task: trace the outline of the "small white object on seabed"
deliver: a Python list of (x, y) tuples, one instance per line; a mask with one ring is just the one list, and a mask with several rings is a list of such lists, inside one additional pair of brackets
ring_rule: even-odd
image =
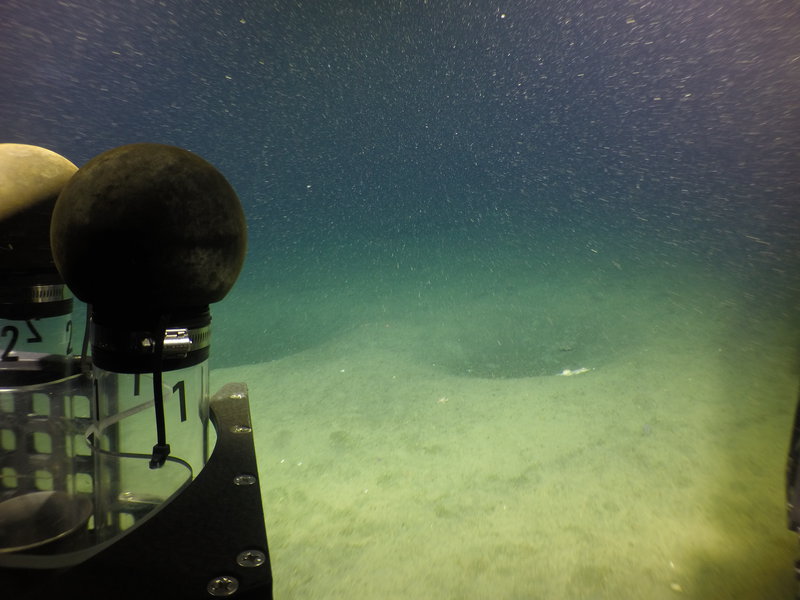
[(574, 370), (568, 369), (563, 370), (556, 375), (560, 376), (570, 376), (582, 374), (590, 371), (591, 369), (584, 367), (582, 367)]

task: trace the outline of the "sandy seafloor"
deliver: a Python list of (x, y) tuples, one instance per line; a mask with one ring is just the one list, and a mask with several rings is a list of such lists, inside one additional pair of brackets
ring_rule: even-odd
[[(479, 599), (792, 598), (796, 538), (786, 529), (783, 476), (797, 388), (797, 358), (788, 281), (779, 256), (766, 256), (775, 268), (747, 261), (763, 249), (763, 241), (744, 240), (740, 255), (712, 253), (698, 245), (642, 239), (601, 239), (576, 232), (549, 240), (440, 238), (331, 245), (311, 251), (300, 261), (252, 252), (240, 284), (214, 311), (215, 339), (241, 350), (242, 364), (212, 370), (212, 390), (231, 380), (248, 383), (277, 598), (284, 599)], [(591, 369), (576, 376), (557, 376), (563, 369)]]

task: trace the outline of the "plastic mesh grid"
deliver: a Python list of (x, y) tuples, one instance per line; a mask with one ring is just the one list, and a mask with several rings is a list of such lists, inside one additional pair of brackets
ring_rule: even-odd
[(49, 490), (91, 494), (93, 486), (93, 459), (82, 435), (90, 423), (90, 386), (76, 379), (68, 384), (63, 383), (0, 391), (0, 499), (32, 492)]

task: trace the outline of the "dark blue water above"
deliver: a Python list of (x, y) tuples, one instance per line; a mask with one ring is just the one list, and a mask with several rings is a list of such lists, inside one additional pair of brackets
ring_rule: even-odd
[(216, 165), (234, 185), (248, 213), (252, 252), (270, 252), (312, 240), (415, 235), (500, 222), (524, 227), (617, 228), (620, 236), (644, 228), (670, 239), (732, 244), (716, 252), (745, 248), (749, 259), (762, 260), (766, 243), (770, 259), (796, 257), (800, 176), (800, 11), (793, 1), (690, 0), (681, 2), (571, 1), (302, 2), (281, 0), (236, 2), (115, 0), (41, 3), (7, 0), (0, 8), (0, 77), (4, 91), (0, 111), (0, 137), (5, 141), (42, 145), (81, 164), (100, 152), (125, 143), (151, 141), (187, 147)]

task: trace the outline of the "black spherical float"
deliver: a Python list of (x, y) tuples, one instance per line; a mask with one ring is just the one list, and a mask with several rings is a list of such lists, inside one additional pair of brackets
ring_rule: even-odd
[(51, 229), (51, 245), (56, 265), (70, 288), (78, 298), (104, 311), (158, 313), (186, 307), (204, 306), (222, 299), (233, 285), (241, 269), (246, 249), (246, 223), (238, 198), (224, 176), (204, 159), (184, 149), (160, 144), (140, 143), (119, 147), (100, 154), (81, 167), (61, 192), (53, 213)]

